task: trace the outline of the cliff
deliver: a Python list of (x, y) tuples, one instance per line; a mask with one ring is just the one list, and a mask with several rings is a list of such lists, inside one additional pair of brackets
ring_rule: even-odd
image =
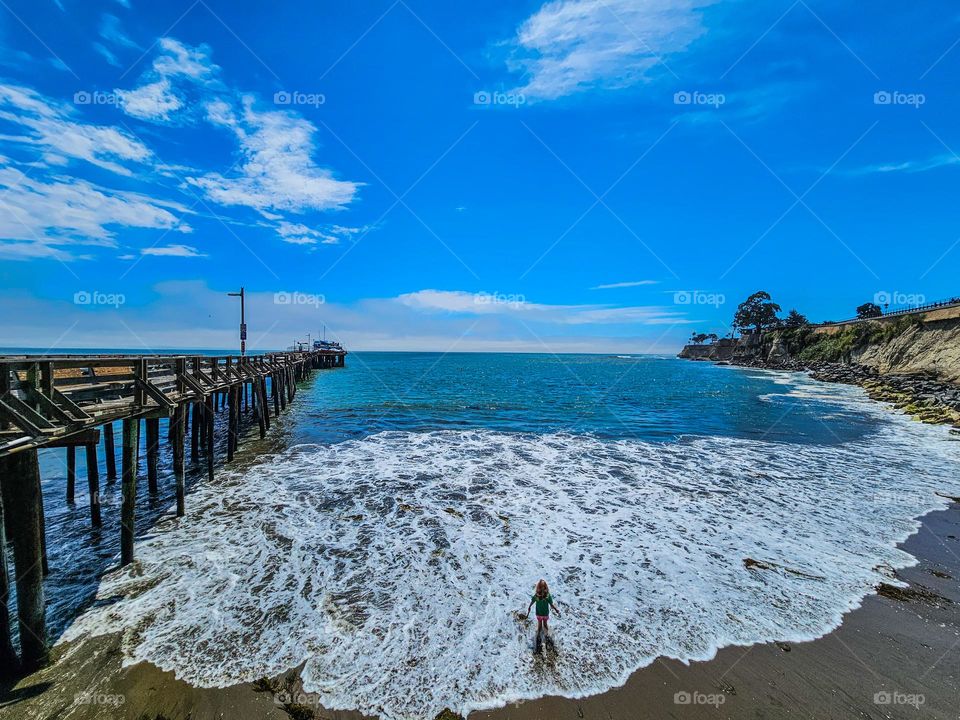
[(884, 342), (872, 343), (853, 349), (850, 354), (850, 362), (873, 368), (882, 374), (901, 373), (921, 373), (930, 374), (945, 382), (960, 384), (960, 318), (932, 322), (926, 321), (918, 325), (912, 325)]
[(711, 344), (702, 345), (692, 344), (687, 344), (677, 356), (681, 358), (696, 360), (728, 361), (732, 359), (736, 348), (740, 344), (738, 339), (723, 338)]
[[(728, 364), (798, 371), (811, 370), (814, 378), (826, 381), (861, 385), (872, 398), (893, 404), (897, 408), (923, 422), (952, 424), (960, 435), (960, 308), (949, 312), (914, 314), (827, 325), (784, 328), (765, 332), (762, 336), (747, 334), (736, 340), (727, 340), (722, 351)], [(688, 346), (679, 356), (695, 359), (717, 359), (720, 349), (717, 342), (712, 346)]]
[(826, 326), (810, 326), (769, 331), (759, 338), (751, 333), (736, 339), (723, 339), (711, 345), (688, 345), (679, 353), (680, 358), (729, 361), (739, 364), (802, 369), (825, 363), (837, 363), (862, 366), (883, 374), (923, 374), (948, 383), (960, 384), (960, 316), (930, 320), (923, 314)]

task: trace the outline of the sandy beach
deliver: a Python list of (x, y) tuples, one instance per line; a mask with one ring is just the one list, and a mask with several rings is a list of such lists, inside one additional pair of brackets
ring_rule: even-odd
[[(686, 664), (665, 658), (635, 672), (624, 686), (599, 695), (578, 699), (548, 697), (470, 715), (473, 720), (556, 718), (661, 718), (772, 717), (957, 718), (956, 689), (960, 680), (960, 583), (960, 504), (925, 516), (920, 530), (901, 546), (919, 560), (917, 565), (896, 573), (910, 587), (867, 597), (861, 607), (847, 614), (839, 628), (816, 641), (796, 644), (778, 643), (723, 648), (711, 661)], [(145, 662), (122, 669), (118, 636), (104, 636), (56, 648), (53, 665), (3, 690), (0, 718), (167, 720), (230, 718), (361, 718), (357, 713), (326, 710), (301, 691), (295, 669), (282, 677), (218, 689), (195, 688)]]

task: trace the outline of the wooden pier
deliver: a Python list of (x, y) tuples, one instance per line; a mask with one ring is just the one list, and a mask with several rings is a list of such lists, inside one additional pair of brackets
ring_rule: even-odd
[[(271, 404), (275, 418), (293, 402), (298, 382), (307, 378), (314, 369), (344, 367), (346, 350), (328, 348), (249, 356), (131, 355), (0, 356), (0, 677), (40, 668), (48, 659), (43, 578), (47, 571), (46, 539), (38, 453), (41, 448), (65, 448), (67, 473), (66, 498), (72, 503), (75, 489), (77, 449), (84, 451), (91, 526), (101, 526), (98, 449), (102, 433), (107, 481), (118, 479), (113, 423), (121, 421), (121, 527), (119, 543), (122, 566), (133, 561), (141, 420), (145, 432), (146, 467), (149, 493), (159, 492), (157, 481), (161, 418), (169, 418), (168, 442), (172, 450), (177, 516), (185, 514), (185, 460), (188, 441), (191, 463), (205, 462), (208, 479), (214, 478), (214, 420), (216, 412), (226, 410), (227, 442), (226, 461), (232, 460), (240, 439), (242, 416), (251, 416), (263, 438), (270, 426)], [(7, 545), (5, 538), (12, 544), (20, 647), (19, 658), (13, 645), (10, 622)]]

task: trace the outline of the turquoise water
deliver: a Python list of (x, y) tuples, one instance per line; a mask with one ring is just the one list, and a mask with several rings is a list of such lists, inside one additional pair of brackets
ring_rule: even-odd
[[(661, 655), (688, 661), (709, 658), (723, 645), (813, 639), (838, 626), (844, 614), (914, 559), (896, 546), (918, 528), (918, 517), (946, 503), (935, 493), (960, 494), (960, 452), (945, 428), (924, 426), (869, 400), (855, 387), (818, 383), (801, 374), (768, 372), (649, 356), (374, 353), (350, 353), (345, 369), (316, 372), (262, 442), (250, 425), (238, 457), (209, 483), (200, 467), (190, 472), (186, 518), (173, 517), (172, 479), (164, 472), (159, 497), (139, 492), (137, 564), (117, 571), (119, 487), (105, 484), (103, 532), (90, 534), (81, 479), (74, 508), (63, 505), (63, 453), (44, 453), (44, 484), (51, 552), (51, 623), (69, 640), (107, 632), (123, 632), (125, 662), (148, 661), (198, 686), (221, 686), (271, 676), (302, 665), (304, 685), (332, 709), (354, 709), (393, 720), (433, 717), (445, 706), (464, 712), (548, 694), (579, 696), (609, 689)], [(530, 659), (531, 626), (517, 618), (541, 576), (568, 612), (551, 622), (562, 654), (556, 662)], [(771, 570), (746, 570), (747, 557), (765, 561)]]
[(307, 402), (294, 408), (299, 422), (291, 437), (294, 442), (334, 442), (390, 430), (421, 432), (442, 429), (485, 428), (506, 432), (589, 434), (600, 438), (674, 441), (684, 435), (708, 435), (802, 443), (831, 444), (855, 439), (876, 430), (876, 419), (818, 399), (783, 396), (771, 403), (766, 396), (781, 389), (774, 374), (655, 356), (393, 353), (350, 353), (347, 369), (318, 377)]

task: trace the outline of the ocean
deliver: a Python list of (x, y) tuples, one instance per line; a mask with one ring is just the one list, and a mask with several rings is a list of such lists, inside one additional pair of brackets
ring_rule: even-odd
[[(233, 464), (219, 467), (213, 484), (198, 469), (190, 475), (186, 517), (173, 516), (173, 478), (165, 466), (159, 497), (149, 497), (142, 471), (135, 565), (117, 571), (119, 483), (104, 484), (104, 530), (90, 537), (81, 469), (75, 507), (65, 505), (63, 450), (41, 452), (51, 572), (46, 584), (51, 625), (61, 641), (110, 632), (124, 633), (124, 663), (148, 661), (197, 686), (224, 686), (271, 676), (302, 664), (304, 686), (331, 709), (354, 709), (393, 720), (432, 717), (445, 707), (461, 712), (547, 695), (583, 696), (621, 685), (630, 673), (664, 655), (686, 661), (711, 658), (720, 646), (813, 639), (830, 631), (880, 583), (915, 560), (896, 546), (919, 528), (919, 517), (948, 503), (935, 493), (960, 495), (960, 446), (944, 427), (923, 425), (867, 399), (859, 388), (819, 383), (802, 375), (720, 366), (653, 356), (396, 353), (356, 352), (342, 370), (319, 371), (299, 389), (296, 401), (261, 442), (252, 426)], [(546, 578), (563, 616), (550, 619), (559, 655), (534, 660), (531, 648), (535, 623), (518, 619), (538, 578)], [(746, 568), (747, 558), (762, 562), (767, 569)]]

